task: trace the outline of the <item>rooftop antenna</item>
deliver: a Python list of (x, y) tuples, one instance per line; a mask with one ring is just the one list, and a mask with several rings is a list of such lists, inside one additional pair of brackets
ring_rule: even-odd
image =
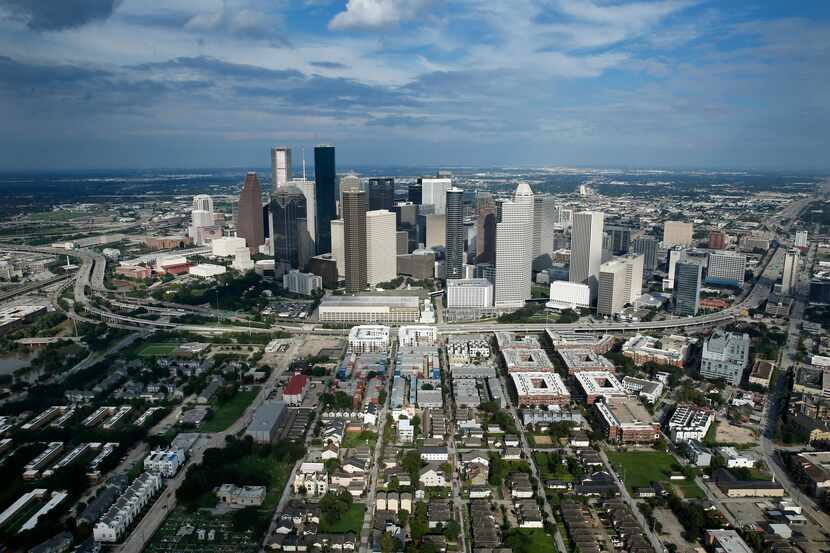
[(304, 147), (305, 146), (301, 147), (302, 165), (303, 176), (303, 180), (306, 180), (306, 167), (304, 155)]

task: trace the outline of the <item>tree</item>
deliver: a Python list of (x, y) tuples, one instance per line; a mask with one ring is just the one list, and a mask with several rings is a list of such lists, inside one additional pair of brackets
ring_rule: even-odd
[(339, 521), (346, 512), (348, 512), (352, 505), (353, 499), (350, 493), (345, 490), (341, 490), (338, 494), (331, 491), (327, 492), (320, 501), (320, 507), (322, 515), (326, 518), (328, 522), (333, 523)]
[(443, 532), (447, 539), (451, 541), (456, 541), (461, 531), (460, 525), (454, 520), (450, 520), (445, 527)]
[(399, 549), (399, 543), (397, 539), (388, 532), (385, 532), (380, 538), (380, 544), (382, 553), (393, 553)]
[(415, 504), (415, 513), (410, 525), (410, 532), (414, 541), (420, 541), (423, 536), (428, 532), (428, 520), (427, 507), (425, 503), (420, 501)]

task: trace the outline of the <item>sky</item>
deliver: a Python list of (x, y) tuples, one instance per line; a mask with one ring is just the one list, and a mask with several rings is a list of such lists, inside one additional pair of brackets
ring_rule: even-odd
[(315, 143), (336, 144), (338, 168), (361, 165), (650, 167), (830, 171), (830, 1), (817, 0), (283, 0), (0, 0), (0, 171), (77, 169), (267, 167), (271, 146), (304, 148), (310, 161)]

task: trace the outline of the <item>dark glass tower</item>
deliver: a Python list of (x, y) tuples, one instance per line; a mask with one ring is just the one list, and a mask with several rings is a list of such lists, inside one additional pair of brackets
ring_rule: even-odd
[(650, 276), (655, 270), (657, 265), (657, 240), (651, 236), (643, 236), (634, 241), (634, 247), (635, 253), (644, 255), (644, 262), (643, 266), (645, 274)]
[(238, 236), (245, 238), (247, 246), (253, 254), (258, 251), (258, 247), (264, 243), (265, 235), (263, 221), (262, 196), (261, 187), (255, 172), (248, 172), (239, 197), (238, 210), (237, 230)]
[(273, 238), (275, 257), (275, 261), (285, 263), (294, 268), (303, 269), (300, 257), (303, 241), (307, 232), (307, 225), (306, 221), (307, 211), (306, 199), (301, 190), (294, 186), (287, 185), (281, 187), (272, 195), (271, 206), (273, 221)]
[(359, 292), (367, 287), (368, 270), (367, 261), (367, 245), (366, 222), (367, 203), (366, 192), (352, 190), (348, 190), (343, 193), (343, 204), (342, 208), (344, 232), (344, 269), (347, 292)]
[(422, 183), (410, 183), (408, 189), (408, 201), (420, 206), (422, 202)]
[(392, 211), (394, 206), (394, 178), (390, 177), (374, 177), (368, 179), (369, 201), (369, 210), (387, 210)]
[(479, 192), (476, 198), (477, 227), (476, 232), (476, 257), (477, 263), (495, 263), (496, 227), (496, 222), (497, 216), (495, 203), (493, 199), (492, 194)]
[(315, 171), (316, 217), (316, 223), (317, 253), (326, 253), (331, 252), (331, 220), (336, 219), (336, 197), (337, 193), (336, 186), (335, 147), (328, 145), (315, 146), (314, 153)]
[(675, 268), (675, 279), (673, 292), (674, 310), (674, 314), (685, 316), (694, 316), (698, 313), (702, 268), (700, 265), (694, 263), (678, 262)]
[(463, 190), (458, 188), (450, 188), (446, 193), (446, 279), (460, 279), (464, 277), (464, 238), (465, 234), (464, 223)]

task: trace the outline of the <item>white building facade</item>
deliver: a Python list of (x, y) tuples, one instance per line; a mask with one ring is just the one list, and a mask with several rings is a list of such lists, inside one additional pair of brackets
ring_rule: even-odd
[(518, 185), (512, 201), (507, 201), (502, 204), (501, 222), (497, 223), (496, 240), (496, 280), (494, 304), (498, 308), (520, 308), (524, 306), (525, 301), (531, 297), (531, 288), (533, 241), (534, 196), (531, 187), (523, 182)]
[(397, 275), (396, 224), (396, 218), (394, 213), (386, 210), (376, 210), (366, 212), (366, 240), (367, 280), (369, 285), (372, 286), (395, 279)]

